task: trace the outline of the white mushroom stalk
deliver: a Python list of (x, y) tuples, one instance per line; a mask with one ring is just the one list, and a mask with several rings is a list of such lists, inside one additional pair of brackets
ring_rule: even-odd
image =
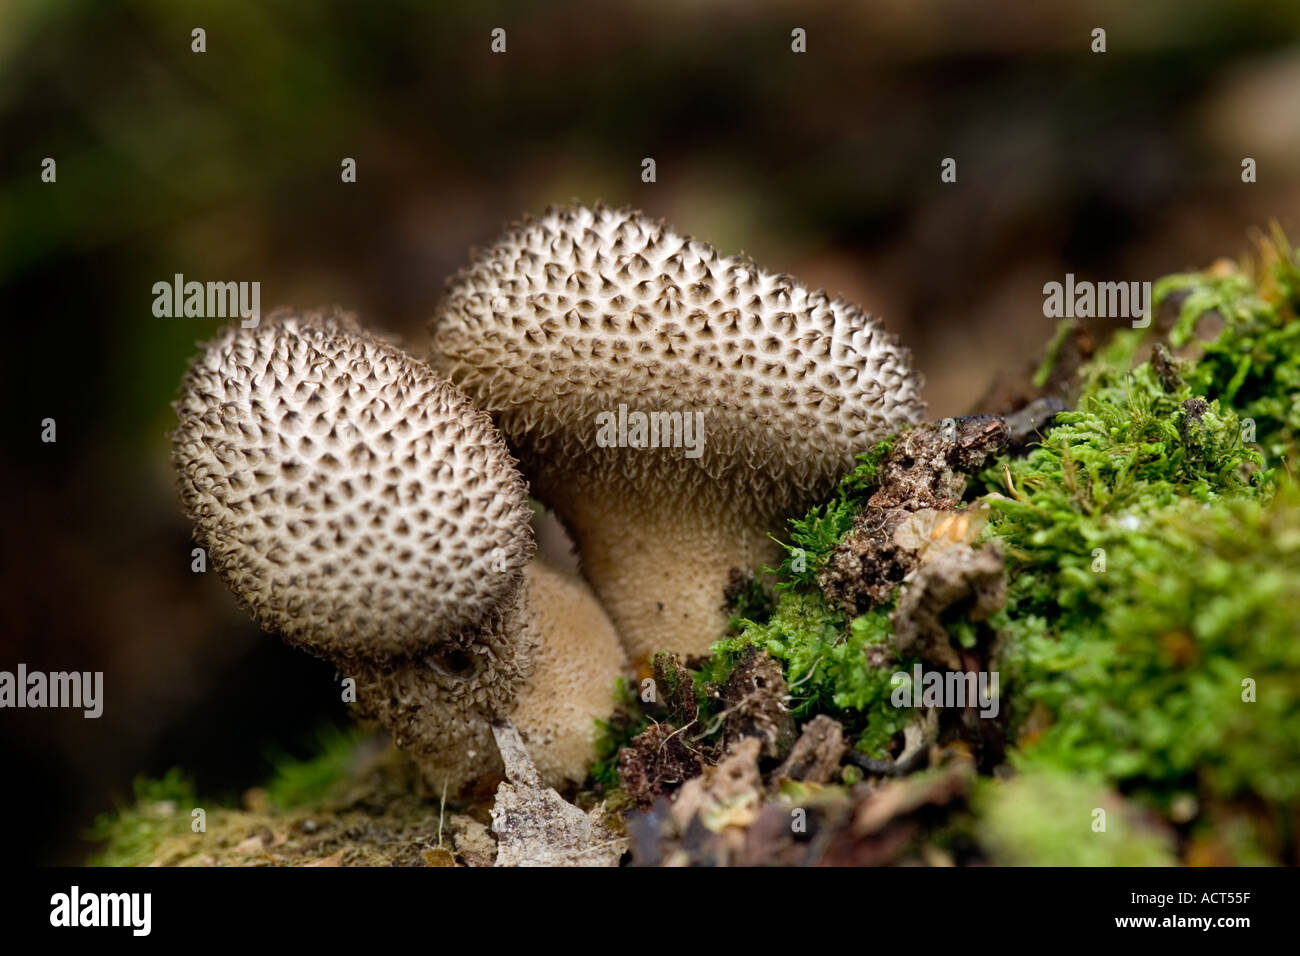
[(632, 657), (642, 660), (657, 649), (702, 654), (726, 629), (723, 593), (734, 570), (749, 571), (778, 557), (769, 535), (827, 493), (859, 454), (896, 429), (924, 418), (920, 377), (912, 370), (910, 354), (858, 307), (738, 258), (729, 258), (634, 211), (572, 206), (515, 224), (452, 279), (431, 326), (431, 363), (493, 415), (539, 497), (557, 512), (577, 541), (584, 572), (607, 607)]

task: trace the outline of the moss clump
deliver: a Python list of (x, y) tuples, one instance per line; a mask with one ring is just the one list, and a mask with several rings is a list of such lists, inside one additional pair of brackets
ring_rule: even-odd
[(160, 778), (138, 777), (133, 784), (133, 802), (118, 807), (116, 811), (99, 815), (86, 834), (88, 840), (106, 844), (87, 861), (93, 866), (135, 866), (150, 863), (160, 842), (189, 830), (191, 819), (191, 809), (198, 806), (194, 782), (178, 768), (173, 768)]
[(878, 443), (873, 449), (857, 456), (858, 465), (840, 481), (833, 496), (827, 503), (813, 507), (803, 518), (790, 521), (790, 543), (781, 543), (788, 553), (776, 572), (776, 591), (817, 591), (817, 575), (847, 532), (851, 530), (854, 519), (862, 510), (875, 487), (879, 467), (895, 442), (892, 437)]
[(1261, 261), (1255, 272), (1216, 270), (1212, 273), (1174, 275), (1165, 279), (1152, 290), (1156, 300), (1183, 295), (1178, 320), (1169, 335), (1171, 345), (1182, 348), (1202, 332), (1202, 322), (1212, 315), (1225, 324), (1221, 332), (1207, 343), (1186, 377), (1191, 391), (1234, 408), (1269, 462), (1294, 461), (1300, 432), (1300, 322), (1296, 321), (1300, 306), (1300, 264), (1285, 238), (1278, 231), (1272, 242), (1260, 243)]
[(724, 595), (731, 613), (730, 626), (731, 631), (738, 631), (746, 620), (762, 620), (769, 616), (773, 609), (774, 598), (762, 573), (757, 573), (750, 576), (739, 575)]
[(355, 765), (358, 749), (371, 735), (357, 729), (343, 730), (330, 726), (319, 733), (313, 756), (301, 760), (281, 752), (273, 754), (269, 759), (275, 769), (266, 791), (271, 803), (281, 809), (291, 809), (320, 802), (343, 781), (348, 779)]
[(600, 794), (610, 793), (619, 789), (619, 752), (650, 724), (649, 718), (643, 714), (638, 705), (636, 697), (625, 678), (618, 677), (613, 695), (615, 708), (611, 718), (596, 720), (597, 733), (595, 742), (596, 756), (589, 770), (589, 781)]
[[(1293, 608), (1300, 606), (1300, 496), (1294, 466), (1300, 422), (1300, 264), (1281, 235), (1263, 244), (1257, 265), (1167, 277), (1154, 286), (1154, 311), (1176, 304), (1178, 315), (1151, 359), (1159, 329), (1122, 331), (1079, 375), (1077, 409), (1062, 414), (1027, 457), (1002, 457), (969, 489), (994, 509), (982, 539), (996, 543), (1008, 562), (1007, 604), (986, 623), (998, 634), (996, 662), (1011, 709), (1011, 761), (1030, 778), (986, 803), (990, 832), (1009, 862), (1154, 862), (1168, 859), (1168, 848), (1141, 841), (1117, 857), (1096, 840), (1056, 854), (1046, 829), (1043, 854), (1031, 859), (1032, 839), (1018, 849), (1007, 819), (1016, 799), (1035, 800), (1050, 831), (1053, 801), (1094, 801), (1097, 790), (1118, 789), (1177, 824), (1186, 858), (1220, 863), (1295, 860), (1300, 792), (1300, 651)], [(791, 524), (789, 554), (774, 574), (777, 604), (768, 617), (740, 620), (738, 634), (715, 645), (707, 676), (719, 682), (751, 644), (763, 647), (784, 665), (797, 717), (826, 713), (841, 717), (866, 752), (881, 753), (907, 718), (889, 704), (891, 672), (911, 662), (882, 667), (890, 637), (889, 606), (852, 619), (827, 605), (816, 577), (866, 504), (889, 441), (867, 454), (830, 500)], [(971, 631), (970, 621), (944, 619), (958, 642)]]
[(1034, 704), (1043, 704), (1051, 726), (1036, 717), (1022, 736), (1036, 757), (1058, 767), (1097, 774), (1110, 781), (1141, 785), (1165, 800), (1192, 782), (1218, 798), (1253, 794), (1288, 805), (1300, 803), (1300, 643), (1296, 642), (1294, 608), (1300, 604), (1300, 497), (1290, 483), (1274, 501), (1237, 500), (1212, 506), (1191, 501), (1144, 516), (1133, 530), (1108, 521), (1082, 532), (1108, 556), (1104, 571), (1054, 575), (1060, 589), (1055, 609), (1042, 605), (1049, 588), (1041, 571), (1032, 584), (1013, 583), (1013, 596), (1001, 624), (1008, 640), (1005, 665), (1018, 717), (1032, 717)]
[[(352, 832), (356, 839), (348, 849), (353, 862), (385, 860), (399, 852), (419, 861), (418, 853), (393, 836), (414, 820), (438, 815), (439, 807), (417, 797), (416, 777), (404, 758), (367, 732), (330, 729), (318, 734), (318, 754), (301, 760), (283, 755), (272, 756), (273, 770), (265, 786), (246, 792), (241, 809), (229, 801), (201, 798), (193, 781), (176, 768), (157, 779), (140, 778), (134, 783), (133, 801), (98, 817), (86, 838), (105, 845), (87, 861), (97, 866), (179, 865), (267, 865), (311, 862), (343, 848)], [(400, 801), (402, 807), (386, 830), (375, 820)], [(362, 834), (357, 822), (373, 824)], [(203, 810), (201, 827), (193, 811)]]
[(760, 647), (783, 664), (784, 675), (790, 689), (792, 714), (799, 719), (825, 712), (843, 721), (847, 733), (857, 736), (856, 749), (873, 757), (886, 757), (890, 742), (914, 716), (890, 705), (893, 672), (911, 667), (911, 658), (897, 663), (892, 652), (882, 653), (875, 667), (867, 663), (870, 648), (882, 649), (890, 635), (889, 605), (850, 619), (840, 610), (829, 605), (817, 585), (817, 576), (876, 488), (878, 468), (895, 443), (892, 436), (858, 457), (858, 465), (840, 482), (830, 501), (812, 508), (805, 517), (790, 522), (790, 543), (782, 543), (788, 554), (777, 569), (769, 569), (778, 598), (768, 615), (759, 619), (736, 618), (737, 634), (714, 644), (712, 658), (698, 678), (702, 686), (722, 684), (750, 647)]
[(799, 720), (822, 712), (840, 718), (849, 734), (858, 735), (856, 749), (873, 757), (884, 757), (891, 740), (916, 715), (890, 705), (893, 672), (910, 668), (911, 660), (896, 664), (893, 653), (887, 653), (888, 666), (870, 666), (867, 654), (872, 647), (883, 649), (891, 633), (888, 609), (877, 609), (847, 622), (843, 613), (829, 608), (819, 593), (783, 593), (772, 616), (764, 623), (746, 622), (739, 635), (714, 644), (710, 679), (719, 684), (740, 661), (748, 647), (757, 646), (782, 663), (791, 696), (791, 713)]
[(978, 820), (977, 839), (993, 864), (1018, 866), (1168, 866), (1178, 863), (1170, 833), (1152, 821), (1143, 820), (1113, 792), (1058, 771), (1025, 772), (1010, 780), (981, 780), (971, 801)]
[(1189, 823), (1193, 833), (1208, 825), (1224, 801), (1249, 801), (1256, 836), (1273, 858), (1286, 851), (1300, 798), (1300, 661), (1293, 608), (1300, 605), (1300, 494), (1281, 457), (1294, 455), (1300, 359), (1294, 349), (1298, 268), (1287, 246), (1274, 244), (1265, 278), (1238, 272), (1175, 276), (1158, 283), (1156, 296), (1185, 295), (1169, 340), (1173, 347), (1185, 346), (1211, 311), (1223, 328), (1172, 374), (1150, 362), (1131, 367), (1147, 333), (1123, 333), (1085, 373), (1078, 410), (1064, 415), (1025, 460), (1002, 460), (984, 474), (996, 515), (984, 532), (1008, 554), (1011, 580), (1007, 605), (993, 620), (1005, 638), (1002, 662), (1027, 763), (1106, 781), (1165, 809), (1190, 790), (1209, 808)]

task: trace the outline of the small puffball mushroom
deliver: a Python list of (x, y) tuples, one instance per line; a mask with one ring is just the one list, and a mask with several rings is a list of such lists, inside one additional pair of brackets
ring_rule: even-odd
[[(389, 725), (398, 744), (414, 753), (430, 785), (454, 793), (501, 768), (489, 723), (507, 719), (522, 695), (552, 693), (539, 674), (526, 686), (547, 629), (529, 606), (525, 572), (534, 550), (525, 485), (493, 423), (453, 386), (400, 350), (362, 331), (351, 317), (337, 311), (301, 315), (279, 310), (254, 329), (232, 327), (206, 346), (183, 380), (172, 447), (182, 501), (201, 542), (226, 583), (262, 626), (337, 664), (343, 676), (356, 678), (358, 710)], [(561, 759), (538, 753), (557, 774), (583, 776), (570, 753)], [(599, 672), (606, 701), (618, 674)]]
[(538, 496), (558, 513), (577, 543), (582, 565), (636, 662), (659, 650), (700, 655), (726, 630), (724, 591), (734, 570), (753, 569), (779, 556), (769, 535), (827, 493), (859, 454), (896, 429), (925, 417), (920, 378), (911, 367), (910, 353), (857, 306), (803, 287), (790, 276), (765, 273), (746, 259), (729, 258), (634, 211), (571, 206), (515, 224), (452, 279), (431, 325), (431, 363), (495, 418)]

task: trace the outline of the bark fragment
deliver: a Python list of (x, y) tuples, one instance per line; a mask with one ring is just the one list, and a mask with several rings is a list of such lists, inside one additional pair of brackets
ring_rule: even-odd
[(658, 652), (653, 656), (652, 663), (656, 690), (659, 701), (667, 710), (669, 720), (681, 727), (687, 727), (695, 723), (698, 717), (698, 704), (695, 694), (693, 677), (677, 655), (670, 652)]
[(961, 649), (953, 644), (943, 621), (945, 613), (959, 610), (971, 621), (983, 621), (1003, 605), (1006, 598), (1005, 564), (1002, 554), (994, 544), (979, 548), (957, 547), (945, 550), (933, 561), (923, 566), (903, 592), (892, 617), (894, 646), (901, 654), (914, 654), (929, 662), (954, 670), (962, 670)]
[(696, 817), (709, 830), (717, 832), (731, 826), (747, 826), (753, 819), (762, 795), (762, 783), (758, 762), (762, 744), (758, 738), (751, 737), (738, 741), (728, 752), (725, 758), (685, 784), (673, 804), (672, 817), (683, 831)]
[(699, 759), (687, 746), (680, 731), (673, 724), (664, 722), (652, 725), (638, 735), (619, 754), (619, 777), (622, 788), (639, 806), (649, 806), (660, 796), (669, 792), (700, 773), (701, 767)]
[(1013, 436), (1006, 422), (998, 416), (978, 416), (919, 425), (901, 434), (880, 465), (876, 490), (820, 573), (817, 581), (827, 598), (852, 617), (888, 603), (897, 587), (922, 563), (920, 543), (911, 530), (919, 514), (923, 519), (931, 515), (959, 517), (966, 512), (961, 506), (969, 475), (1009, 447)]
[(847, 747), (843, 737), (843, 728), (840, 722), (823, 714), (816, 716), (805, 725), (802, 733), (784, 762), (777, 769), (773, 775), (773, 784), (779, 787), (783, 781), (792, 780), (814, 783), (827, 783), (836, 777)]
[(492, 728), (506, 769), (507, 780), (500, 785), (491, 811), (492, 827), (498, 838), (497, 866), (617, 866), (626, 846), (626, 840), (613, 832), (604, 822), (603, 805), (587, 813), (563, 800), (555, 790), (545, 787), (516, 730), (510, 724), (494, 724)]
[(794, 740), (794, 722), (787, 707), (788, 689), (780, 664), (765, 651), (751, 647), (740, 664), (733, 669), (723, 690), (723, 702), (726, 714), (723, 732), (723, 751), (730, 751), (741, 739), (754, 738), (759, 739), (761, 756), (779, 760), (788, 753)]

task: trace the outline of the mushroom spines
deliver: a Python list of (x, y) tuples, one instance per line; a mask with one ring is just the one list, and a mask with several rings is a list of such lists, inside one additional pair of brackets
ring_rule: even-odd
[(264, 626), (316, 653), (333, 656), (409, 654), (482, 626), (495, 608), (511, 600), (533, 551), (525, 486), (488, 415), (474, 408), (459, 390), (395, 347), (361, 331), (350, 316), (337, 310), (304, 314), (276, 311), (251, 330), (232, 326), (207, 345), (186, 373), (176, 407), (179, 423), (171, 438), (182, 503), (196, 525), (196, 536), (235, 594)]
[[(852, 466), (853, 456), (897, 428), (923, 418), (919, 376), (912, 370), (910, 353), (859, 307), (806, 288), (788, 275), (767, 273), (745, 258), (721, 257), (713, 248), (634, 211), (568, 205), (516, 224), (452, 278), (432, 325), (432, 362), (493, 415), (535, 482), (558, 459), (602, 482), (612, 467), (628, 481), (662, 479), (645, 471), (643, 460), (598, 446), (596, 415), (628, 411), (704, 413), (705, 441), (699, 458), (664, 455), (696, 495), (735, 482), (737, 474), (777, 476), (790, 506), (823, 492), (828, 481)], [(771, 501), (775, 489), (758, 486), (754, 496)]]

